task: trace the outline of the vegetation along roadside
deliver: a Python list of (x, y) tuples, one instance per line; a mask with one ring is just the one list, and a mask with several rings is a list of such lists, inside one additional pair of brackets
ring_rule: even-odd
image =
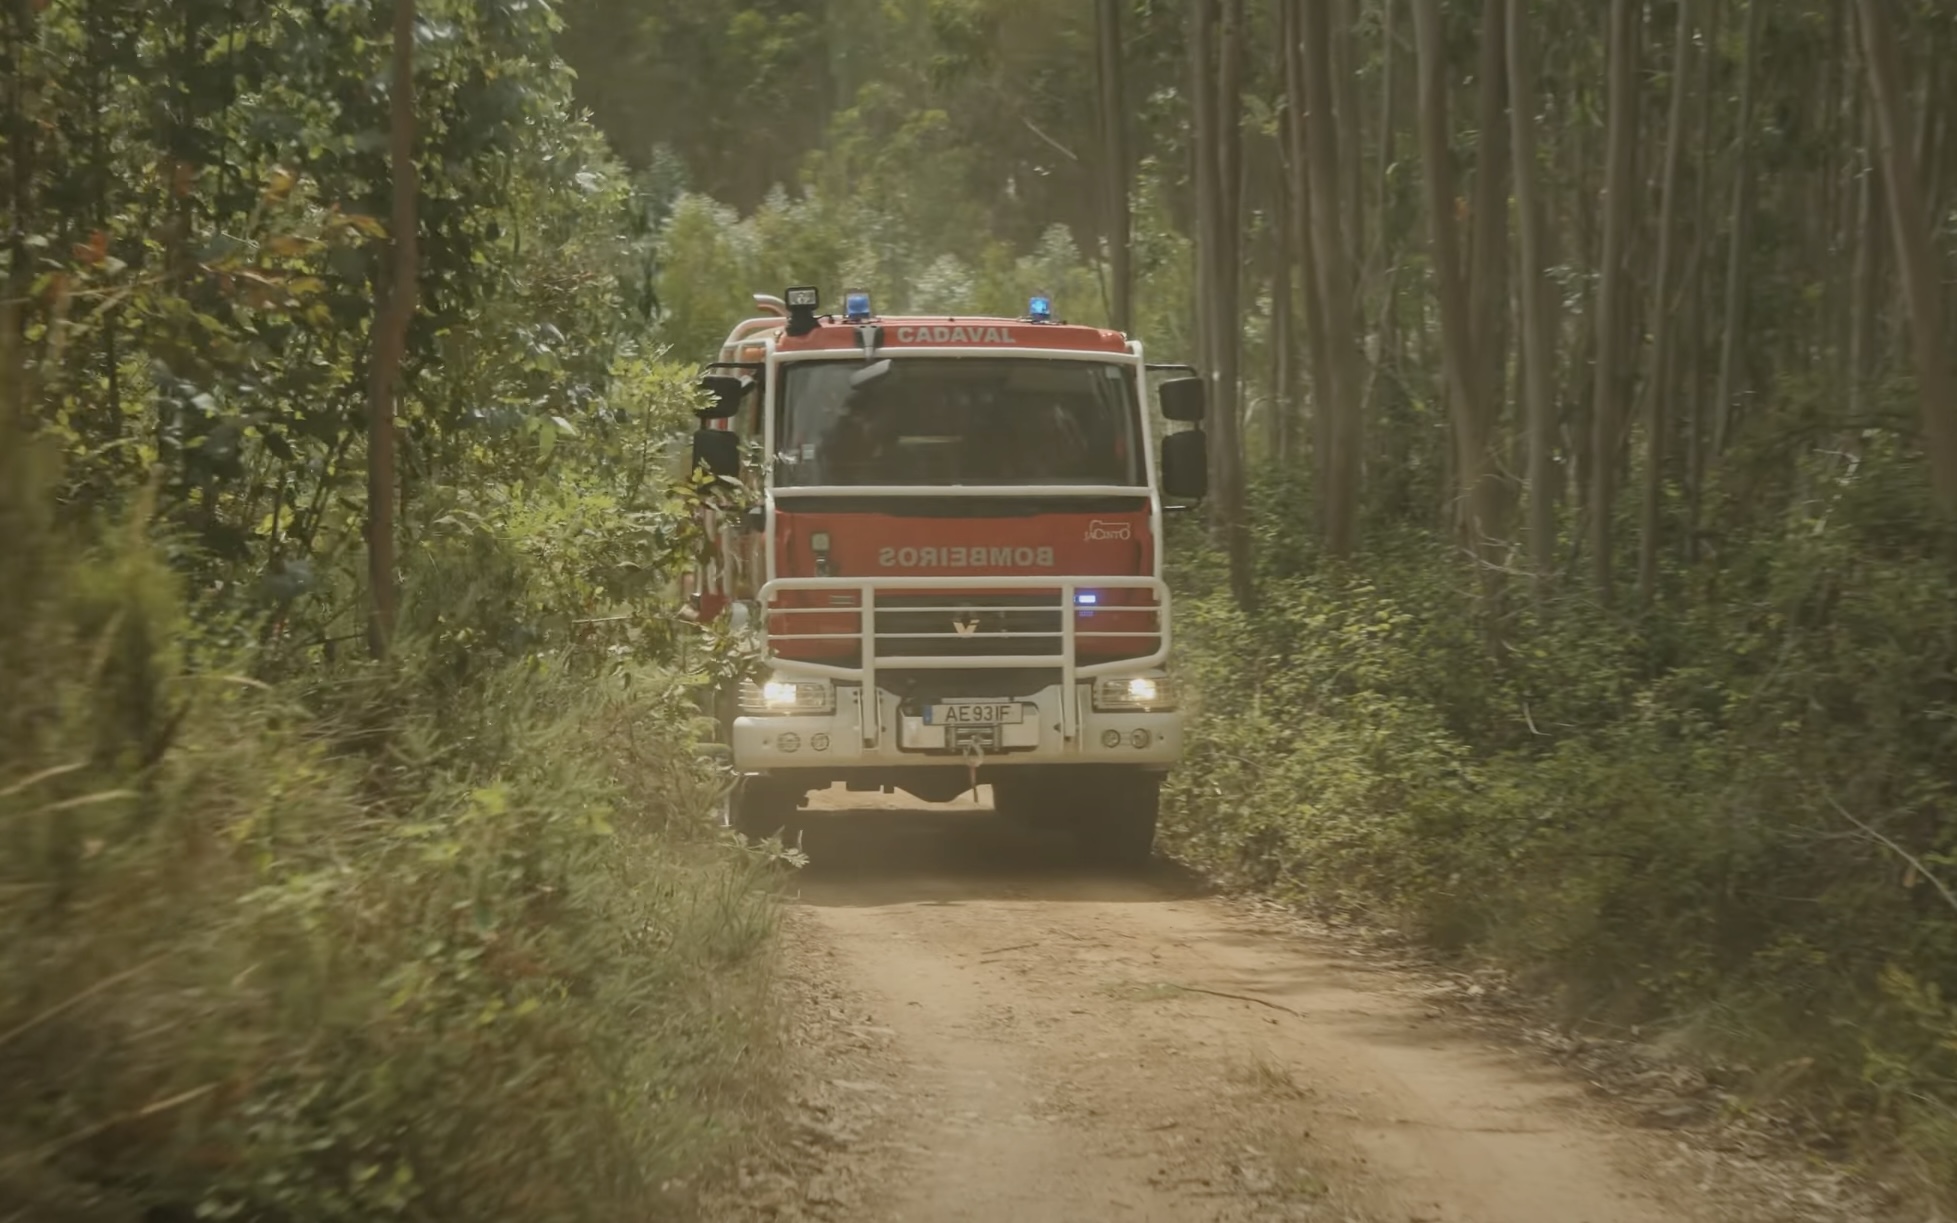
[(775, 1029), (766, 981), (774, 916), (761, 858), (728, 844), (708, 820), (721, 780), (695, 759), (693, 670), (711, 661), (674, 616), (671, 579), (698, 546), (666, 445), (689, 411), (688, 369), (667, 365), (648, 328), (652, 228), (628, 173), (573, 111), (547, 7), (426, 3), (405, 65), (385, 7), (10, 4), (3, 15), (5, 236), (0, 338), (0, 1219), (673, 1218), (768, 1111)]

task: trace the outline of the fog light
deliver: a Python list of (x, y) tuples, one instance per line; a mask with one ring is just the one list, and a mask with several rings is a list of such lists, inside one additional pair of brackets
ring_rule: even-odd
[(1131, 733), (1130, 741), (1137, 750), (1148, 748), (1151, 738), (1150, 731), (1146, 729), (1137, 729)]
[(830, 736), (825, 733), (819, 733), (811, 736), (810, 745), (813, 750), (819, 752), (827, 751), (830, 745)]
[(777, 748), (784, 753), (792, 753), (798, 750), (801, 745), (800, 735), (791, 732), (780, 734), (777, 739)]
[(1103, 731), (1102, 740), (1104, 747), (1111, 748), (1118, 748), (1122, 740), (1121, 732), (1113, 728)]

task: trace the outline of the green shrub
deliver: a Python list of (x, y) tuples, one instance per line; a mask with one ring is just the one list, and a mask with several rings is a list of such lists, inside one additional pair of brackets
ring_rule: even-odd
[[(496, 617), (471, 618), (460, 595), (418, 618), (387, 663), (342, 664), (267, 685), (188, 635), (179, 581), (137, 530), (95, 543), (54, 535), (37, 497), (47, 471), (25, 444), (1, 447), (0, 520), (14, 528), (0, 615), (0, 978), (0, 1217), (131, 1219), (150, 1209), (256, 1219), (618, 1218), (656, 1216), (729, 1149), (766, 1082), (769, 1023), (763, 990), (773, 913), (759, 864), (704, 823), (719, 783), (692, 756), (691, 698), (679, 675), (553, 631), (528, 644), (457, 652)], [(470, 572), (507, 593), (544, 581), (506, 531), (484, 531)]]
[[(1208, 557), (1177, 573), (1182, 663), (1204, 703), (1167, 798), (1167, 836), (1183, 853), (1219, 874), (1396, 925), (1439, 946), (1503, 962), (1560, 994), (1572, 1015), (1673, 1026), (1704, 1047), (1762, 1066), (1801, 1062), (1807, 1099), (1823, 1110), (1901, 1130), (1930, 1170), (1957, 1168), (1957, 906), (1940, 886), (1957, 879), (1957, 577), (1939, 556), (1870, 545), (1895, 507), (1867, 510), (1853, 489), (1801, 530), (1740, 542), (1696, 574), (1694, 601), (1635, 618), (1609, 614), (1575, 593), (1531, 603), (1518, 592), (1499, 621), (1486, 616), (1477, 579), (1441, 542), (1410, 533), (1374, 539), (1361, 561), (1338, 567), (1280, 539), (1265, 552), (1260, 612), (1248, 618), (1231, 606)], [(1257, 502), (1274, 523), (1291, 510), (1267, 488)]]

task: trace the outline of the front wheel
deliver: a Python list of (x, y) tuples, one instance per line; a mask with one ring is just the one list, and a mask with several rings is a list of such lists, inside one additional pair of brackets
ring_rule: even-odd
[(1080, 812), (1076, 830), (1087, 856), (1093, 861), (1117, 868), (1133, 869), (1147, 865), (1152, 856), (1159, 814), (1162, 774), (1134, 772), (1110, 779), (1093, 794), (1086, 809)]
[(1019, 777), (1003, 778), (992, 783), (994, 808), (1001, 818), (1021, 828), (1034, 829), (1064, 822), (1079, 798), (1065, 773), (1056, 772), (1050, 775), (1036, 775), (1032, 778)]
[(750, 776), (740, 779), (730, 796), (728, 810), (729, 822), (736, 831), (749, 838), (757, 841), (780, 835), (786, 840), (786, 831), (800, 803), (800, 793), (766, 777)]
[(1071, 833), (1082, 857), (1091, 862), (1126, 868), (1144, 866), (1151, 858), (1158, 819), (1162, 774), (1129, 769), (1093, 767), (1078, 769), (1031, 770), (993, 782), (994, 804), (1002, 818), (1026, 828), (1064, 828)]

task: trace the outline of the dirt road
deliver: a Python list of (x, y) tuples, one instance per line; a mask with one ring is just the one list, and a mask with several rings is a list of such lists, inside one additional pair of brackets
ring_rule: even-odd
[[(1331, 944), (1273, 931), (1167, 866), (1138, 878), (1069, 870), (1057, 845), (1000, 825), (972, 803), (926, 808), (900, 796), (868, 809), (822, 812), (809, 821), (787, 965), (812, 1016), (803, 1033), (813, 1069), (804, 1096), (801, 1170), (754, 1180), (747, 1198), (754, 1216), (894, 1221), (1347, 1220), (1441, 1223), (1662, 1223), (1686, 1220), (1843, 1218), (1839, 1202), (1758, 1199), (1718, 1186), (1688, 1140), (1632, 1126), (1564, 1070), (1465, 1030), (1435, 1012), (1404, 972), (1370, 967)], [(862, 797), (830, 794), (818, 807), (863, 806)]]

